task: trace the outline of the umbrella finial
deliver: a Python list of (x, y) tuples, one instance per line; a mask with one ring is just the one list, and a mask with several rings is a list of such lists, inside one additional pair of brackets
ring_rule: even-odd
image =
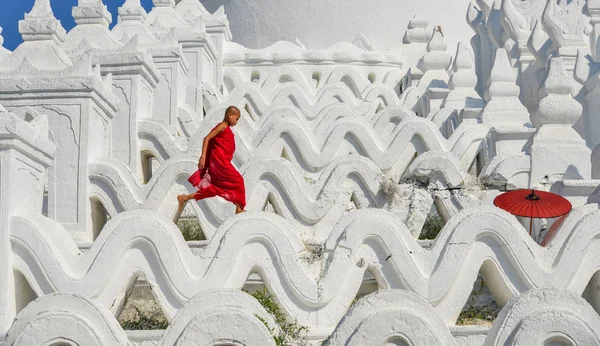
[(530, 194), (525, 197), (526, 199), (531, 201), (535, 201), (540, 199), (540, 196), (535, 194), (535, 193), (534, 189), (531, 189), (531, 194)]

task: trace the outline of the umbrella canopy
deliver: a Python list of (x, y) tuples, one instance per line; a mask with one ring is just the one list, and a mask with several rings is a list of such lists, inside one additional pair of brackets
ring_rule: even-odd
[(494, 199), (494, 205), (514, 215), (518, 216), (534, 218), (553, 218), (561, 216), (571, 211), (572, 205), (568, 200), (561, 196), (550, 192), (538, 191), (524, 189), (511, 191), (501, 194)]

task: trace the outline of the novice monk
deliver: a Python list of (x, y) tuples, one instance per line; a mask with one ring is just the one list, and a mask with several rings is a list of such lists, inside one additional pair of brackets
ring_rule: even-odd
[(218, 196), (230, 201), (236, 205), (236, 214), (244, 211), (246, 202), (245, 195), (245, 187), (243, 178), (231, 163), (235, 149), (235, 142), (233, 133), (231, 127), (236, 125), (240, 117), (240, 111), (236, 106), (231, 106), (226, 109), (224, 119), (204, 138), (202, 148), (202, 153), (198, 163), (199, 171), (195, 173), (188, 180), (192, 185), (198, 187), (198, 191), (194, 194), (182, 195), (178, 195), (179, 211), (182, 211), (186, 202), (192, 199), (200, 200), (206, 198)]

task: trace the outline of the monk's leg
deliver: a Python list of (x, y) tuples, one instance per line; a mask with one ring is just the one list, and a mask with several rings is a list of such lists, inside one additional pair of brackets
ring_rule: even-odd
[(219, 195), (218, 192), (218, 188), (211, 184), (198, 190), (195, 194), (192, 195), (195, 200), (202, 200), (202, 199), (214, 197)]
[(244, 212), (245, 212), (245, 211), (241, 205), (240, 204), (236, 204), (236, 214), (238, 214)]
[(194, 199), (195, 194), (189, 194), (187, 195), (179, 195), (177, 196), (178, 204), (178, 211), (181, 212), (182, 212), (185, 205), (189, 200)]

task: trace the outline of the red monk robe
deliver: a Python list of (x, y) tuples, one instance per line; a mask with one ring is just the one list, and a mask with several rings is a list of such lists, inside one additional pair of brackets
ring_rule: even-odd
[(193, 186), (198, 187), (198, 191), (194, 194), (194, 200), (199, 200), (211, 197), (219, 196), (239, 206), (244, 209), (246, 202), (244, 181), (241, 175), (231, 163), (235, 149), (235, 142), (234, 135), (230, 126), (228, 126), (209, 141), (206, 157), (205, 168), (194, 173), (188, 180)]

